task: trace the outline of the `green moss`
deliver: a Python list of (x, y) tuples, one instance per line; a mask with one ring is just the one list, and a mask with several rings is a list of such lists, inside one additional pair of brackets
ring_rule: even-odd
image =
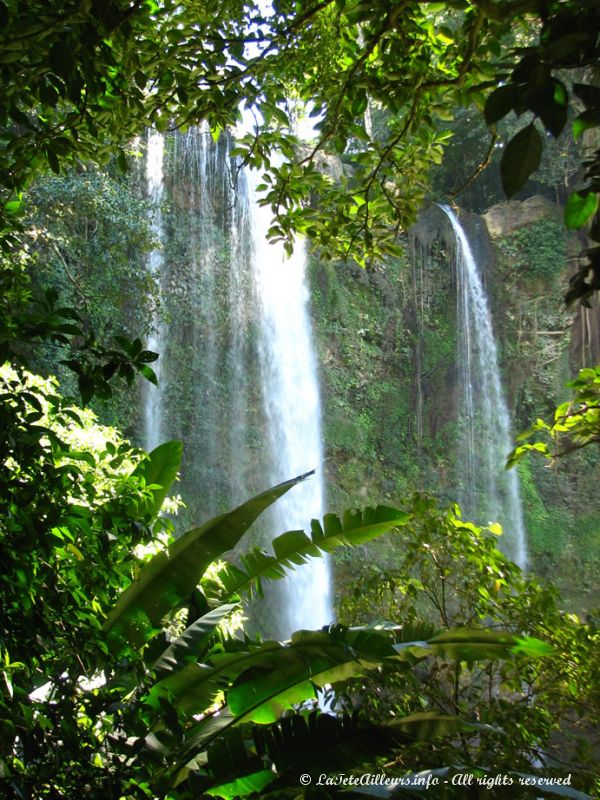
[(543, 219), (524, 227), (520, 228), (508, 234), (498, 241), (498, 247), (505, 257), (511, 264), (513, 270), (522, 275), (528, 280), (536, 280), (541, 278), (554, 280), (564, 271), (566, 264), (566, 250), (568, 234), (563, 224), (551, 219)]

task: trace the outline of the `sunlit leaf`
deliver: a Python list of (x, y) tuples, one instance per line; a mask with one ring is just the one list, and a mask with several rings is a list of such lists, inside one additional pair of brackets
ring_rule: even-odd
[(590, 191), (584, 193), (574, 192), (568, 197), (564, 213), (565, 223), (568, 228), (575, 229), (583, 226), (594, 213), (598, 207), (598, 195), (594, 192)]
[(223, 553), (235, 546), (241, 537), (261, 513), (275, 501), (308, 475), (304, 475), (278, 485), (260, 494), (228, 513), (215, 517), (200, 527), (188, 531), (171, 545), (168, 550), (160, 552), (143, 567), (139, 576), (123, 593), (102, 627), (114, 649), (121, 650), (127, 642), (137, 648), (151, 637), (167, 613), (176, 610), (191, 594), (209, 564)]

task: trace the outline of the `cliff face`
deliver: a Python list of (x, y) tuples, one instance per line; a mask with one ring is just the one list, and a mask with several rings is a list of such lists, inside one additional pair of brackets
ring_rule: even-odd
[[(558, 228), (562, 221), (562, 209), (542, 196), (533, 196), (522, 202), (516, 201), (502, 203), (493, 207), (482, 216), (490, 236), (502, 250), (504, 240), (513, 238), (517, 231), (527, 230), (531, 231), (546, 230), (551, 234), (547, 243), (541, 242), (542, 260), (548, 261), (548, 253), (553, 244), (558, 244), (557, 260), (564, 261), (563, 268), (559, 270), (559, 292), (566, 287), (569, 274), (575, 271), (582, 250), (589, 245), (584, 234), (576, 233), (564, 237), (564, 244), (556, 241), (561, 238)], [(570, 363), (574, 370), (600, 362), (600, 309), (598, 298), (594, 298), (589, 307), (578, 306), (567, 319), (570, 330), (569, 341)], [(533, 274), (540, 269), (536, 262), (534, 253), (530, 257), (534, 265)], [(555, 274), (555, 269), (542, 271)], [(521, 239), (528, 235), (523, 233)], [(558, 330), (554, 335), (559, 336)]]
[[(451, 266), (453, 238), (440, 209), (433, 209), (421, 219), (406, 244), (406, 257), (365, 272), (348, 265), (311, 262), (314, 319), (319, 343), (325, 401), (325, 430), (330, 507), (334, 511), (353, 503), (395, 502), (412, 489), (426, 489), (447, 502), (457, 500), (461, 469), (457, 454), (458, 371), (456, 357), (456, 283)], [(539, 196), (526, 201), (499, 204), (482, 216), (461, 214), (461, 219), (484, 267), (484, 278), (491, 301), (503, 377), (515, 435), (540, 416), (550, 417), (555, 406), (569, 396), (563, 385), (580, 365), (581, 328), (594, 343), (598, 328), (587, 313), (566, 311), (562, 299), (569, 275), (569, 260), (579, 243), (563, 229), (561, 208)], [(557, 476), (535, 457), (522, 467), (521, 483), (534, 570), (551, 575), (560, 560), (563, 575), (580, 569), (582, 576), (600, 552), (600, 506), (595, 499), (593, 453), (585, 453), (561, 465)]]
[(559, 207), (544, 197), (535, 195), (523, 201), (512, 201), (501, 203), (492, 207), (482, 216), (489, 234), (494, 239), (499, 239), (513, 233), (517, 230), (531, 226), (543, 219), (561, 220), (561, 211)]
[[(124, 206), (114, 204), (103, 183), (102, 204), (91, 203), (97, 184), (79, 186), (79, 211), (90, 209), (78, 220), (83, 230), (66, 225), (61, 205), (83, 179), (75, 176), (38, 187), (41, 222), (50, 233), (48, 241), (65, 241), (73, 269), (81, 248), (90, 262), (77, 278), (86, 286), (98, 286), (91, 309), (105, 331), (129, 329), (135, 336), (159, 298), (168, 341), (161, 347), (165, 418), (162, 435), (185, 440), (185, 464), (179, 489), (188, 505), (180, 525), (190, 525), (264, 487), (266, 424), (258, 385), (260, 374), (256, 348), (257, 304), (246, 281), (233, 268), (243, 269), (251, 248), (240, 239), (240, 226), (233, 216), (243, 211), (229, 197), (227, 149), (221, 143), (209, 157), (198, 150), (200, 142), (171, 141), (165, 172), (163, 256), (166, 267), (158, 288), (147, 273), (144, 255), (151, 245), (145, 206), (126, 193)], [(324, 397), (324, 430), (329, 510), (376, 502), (397, 503), (414, 489), (429, 490), (447, 503), (460, 497), (461, 465), (457, 447), (460, 374), (457, 365), (456, 278), (451, 267), (454, 238), (444, 213), (433, 207), (404, 240), (404, 255), (364, 271), (352, 265), (321, 262), (314, 256), (310, 264), (311, 299)], [(585, 243), (565, 232), (560, 207), (534, 196), (525, 201), (498, 204), (482, 216), (460, 214), (483, 271), (491, 301), (504, 384), (516, 434), (538, 417), (550, 417), (555, 406), (569, 396), (563, 385), (581, 365), (600, 362), (600, 315), (598, 307), (567, 312), (562, 301), (572, 263)], [(600, 560), (600, 521), (595, 454), (589, 448), (560, 463), (556, 474), (534, 457), (522, 467), (521, 481), (533, 567), (585, 592), (589, 565)], [(104, 420), (132, 429), (140, 415), (128, 392), (113, 409), (99, 408)], [(50, 283), (69, 289), (61, 261), (46, 260)], [(116, 247), (126, 265), (115, 270)], [(334, 177), (339, 163), (324, 164)], [(246, 434), (241, 445), (235, 432), (243, 427)], [(245, 364), (241, 373), (234, 351)], [(43, 367), (53, 369), (51, 354)], [(124, 234), (114, 242), (115, 228)], [(125, 254), (138, 253), (134, 263)], [(103, 297), (110, 286), (110, 303)]]

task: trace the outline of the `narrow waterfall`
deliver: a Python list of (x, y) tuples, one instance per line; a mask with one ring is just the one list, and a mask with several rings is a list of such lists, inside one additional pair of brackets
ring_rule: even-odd
[[(268, 243), (266, 236), (270, 223), (270, 208), (258, 206), (256, 193), (257, 175), (251, 174), (251, 201), (254, 242), (253, 265), (260, 311), (259, 352), (263, 399), (267, 419), (270, 454), (270, 482), (275, 483), (316, 468), (318, 472), (283, 497), (272, 511), (271, 524), (275, 533), (306, 527), (311, 518), (322, 518), (324, 510), (324, 487), (322, 475), (323, 452), (321, 434), (321, 414), (317, 367), (308, 308), (309, 295), (306, 277), (306, 256), (303, 244), (297, 241), (292, 257), (286, 259), (282, 244)], [(300, 628), (319, 628), (333, 620), (329, 567), (327, 558), (312, 559), (286, 579), (281, 590), (282, 601), (277, 621), (278, 634), (281, 638)]]
[[(151, 251), (148, 260), (148, 271), (161, 287), (163, 259), (162, 247), (164, 239), (162, 208), (164, 189), (164, 136), (156, 131), (149, 131), (147, 140), (146, 163), (146, 185), (147, 195), (151, 205), (150, 214), (150, 226), (158, 246)], [(145, 386), (143, 404), (144, 434), (144, 444), (149, 451), (154, 448), (161, 442), (162, 410), (161, 359), (152, 364), (158, 379), (158, 387), (148, 383)], [(161, 354), (163, 341), (163, 326), (158, 320), (155, 313), (151, 325), (150, 333), (147, 344), (147, 349)]]
[(493, 331), (490, 309), (479, 269), (467, 236), (457, 216), (448, 206), (442, 205), (442, 209), (449, 219), (456, 238), (455, 264), (457, 285), (458, 364), (462, 394), (460, 421), (463, 427), (464, 459), (464, 495), (461, 499), (465, 514), (474, 516), (482, 522), (497, 521), (503, 525), (504, 534), (500, 544), (511, 559), (524, 568), (527, 563), (526, 537), (520, 493), (518, 473), (514, 470), (506, 471), (503, 464), (512, 446), (509, 414), (501, 383), (496, 343)]

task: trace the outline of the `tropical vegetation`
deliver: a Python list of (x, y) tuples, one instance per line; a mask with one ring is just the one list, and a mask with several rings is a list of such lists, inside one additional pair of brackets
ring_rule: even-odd
[[(558, 594), (522, 572), (494, 547), (499, 530), (465, 521), (455, 503), (441, 509), (427, 494), (305, 522), (312, 532), (281, 531), (270, 552), (243, 548), (242, 537), (261, 513), (306, 476), (294, 477), (185, 532), (178, 529), (179, 498), (170, 496), (181, 465), (181, 443), (168, 441), (149, 453), (133, 447), (117, 429), (100, 424), (89, 404), (114, 400), (113, 420), (122, 415), (137, 374), (156, 383), (156, 354), (145, 348), (143, 303), (152, 303), (154, 289), (140, 267), (153, 239), (140, 217), (144, 206), (120, 175), (135, 171), (136, 139), (147, 125), (164, 131), (207, 122), (214, 137), (247, 119), (232, 156), (263, 171), (265, 202), (273, 211), (272, 238), (290, 243), (297, 232), (310, 237), (321, 258), (346, 259), (373, 272), (378, 261), (402, 257), (397, 237), (430, 198), (429, 171), (439, 165), (461, 114), (483, 113), (490, 146), (467, 180), (474, 179), (485, 161), (497, 159), (504, 192), (515, 196), (568, 125), (588, 151), (569, 150), (583, 165), (565, 203), (565, 224), (600, 242), (599, 165), (598, 10), (593, 3), (481, 0), (433, 3), (287, 2), (255, 7), (228, 0), (213, 2), (0, 0), (0, 56), (4, 100), (0, 114), (0, 356), (0, 508), (1, 595), (0, 786), (6, 798), (128, 798), (401, 796), (426, 790), (434, 796), (500, 795), (499, 775), (521, 796), (584, 797), (599, 792), (595, 738), (600, 723), (597, 620), (563, 612)], [(340, 604), (340, 622), (318, 631), (296, 631), (287, 642), (261, 641), (245, 629), (245, 600), (312, 558), (384, 537), (391, 537), (397, 557), (384, 567), (374, 561)], [(574, 399), (524, 434), (511, 460), (533, 449), (555, 461), (598, 440), (598, 369), (586, 368), (573, 383)], [(592, 243), (572, 278), (566, 301), (590, 303), (600, 285), (600, 250)], [(397, 778), (395, 785), (376, 786), (336, 779), (370, 772)], [(323, 153), (346, 162), (336, 181), (323, 167)], [(304, 117), (313, 120), (313, 142), (306, 145), (294, 131)], [(118, 329), (116, 319), (130, 309), (130, 329)], [(62, 371), (64, 395), (46, 367)], [(103, 274), (115, 291), (101, 301)], [(45, 218), (59, 220), (51, 236)]]

